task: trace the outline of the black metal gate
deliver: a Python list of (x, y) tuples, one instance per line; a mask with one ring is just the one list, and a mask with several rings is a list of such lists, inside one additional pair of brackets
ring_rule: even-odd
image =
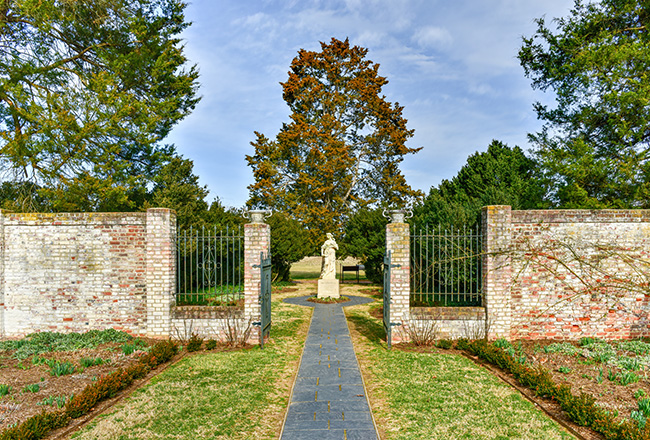
[(271, 255), (262, 253), (261, 256), (261, 284), (259, 300), (261, 313), (260, 345), (263, 350), (264, 347), (264, 338), (270, 335), (271, 323), (271, 294), (272, 270)]
[(391, 270), (391, 251), (388, 251), (387, 255), (384, 256), (384, 264), (383, 273), (384, 277), (383, 288), (383, 324), (385, 331), (388, 348), (391, 348), (391, 340), (392, 334), (391, 329), (390, 314), (391, 294), (390, 290)]

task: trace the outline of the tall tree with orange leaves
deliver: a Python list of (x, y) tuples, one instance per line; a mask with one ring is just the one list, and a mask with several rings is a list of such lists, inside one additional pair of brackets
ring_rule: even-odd
[(293, 60), (287, 81), (283, 83), (283, 98), (291, 108), (290, 122), (284, 124), (274, 141), (256, 131), (255, 154), (246, 158), (253, 170), (255, 181), (249, 188), (251, 196), (248, 205), (254, 207), (267, 206), (287, 213), (303, 223), (309, 231), (313, 243), (318, 242), (326, 232), (340, 232), (351, 213), (360, 208), (372, 206), (398, 206), (407, 204), (420, 193), (410, 188), (398, 166), (406, 154), (416, 153), (420, 149), (407, 147), (406, 142), (413, 134), (402, 115), (403, 108), (398, 103), (392, 104), (381, 94), (382, 88), (389, 81), (378, 74), (378, 64), (366, 59), (367, 49), (332, 38), (331, 43), (321, 43), (321, 51), (317, 52), (301, 49)]

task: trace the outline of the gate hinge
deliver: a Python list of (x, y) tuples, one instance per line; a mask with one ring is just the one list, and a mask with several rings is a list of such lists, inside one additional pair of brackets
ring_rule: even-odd
[(251, 325), (254, 326), (261, 326), (261, 321), (257, 322), (252, 322)]
[(401, 323), (394, 323), (392, 322), (391, 321), (390, 326), (400, 326), (403, 324)]

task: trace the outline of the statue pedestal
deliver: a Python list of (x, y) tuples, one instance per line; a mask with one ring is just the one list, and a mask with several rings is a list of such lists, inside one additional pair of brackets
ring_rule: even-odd
[(339, 287), (339, 280), (335, 279), (318, 279), (318, 291), (317, 298), (340, 298)]

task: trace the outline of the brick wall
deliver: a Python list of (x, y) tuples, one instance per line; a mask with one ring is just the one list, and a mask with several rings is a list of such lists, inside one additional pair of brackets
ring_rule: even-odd
[(85, 331), (90, 329), (115, 327), (140, 335), (145, 334), (146, 307), (145, 298), (145, 236), (146, 222), (144, 213), (122, 214), (16, 214), (2, 213), (4, 252), (3, 265), (5, 318), (4, 329), (5, 336), (17, 336), (39, 330), (64, 331)]
[(26, 214), (0, 213), (0, 296), (3, 336), (14, 337), (37, 331), (82, 331), (111, 328), (124, 330), (135, 335), (166, 336), (161, 330), (170, 318), (164, 316), (163, 307), (156, 306), (154, 313), (148, 316), (147, 292), (152, 293), (153, 303), (168, 304), (173, 301), (173, 229), (175, 225), (175, 213), (165, 209), (154, 209), (144, 213), (82, 213)]
[(576, 339), (586, 336), (614, 339), (650, 336), (649, 312), (650, 308), (648, 282), (650, 278), (650, 210), (546, 210), (542, 211), (511, 211), (511, 236), (510, 303), (511, 323), (509, 338), (524, 338)]
[[(17, 337), (37, 331), (82, 332), (93, 329), (115, 328), (140, 336), (187, 339), (192, 333), (223, 340), (228, 338), (228, 329), (242, 335), (260, 317), (259, 293), (260, 289), (260, 254), (270, 251), (270, 228), (266, 223), (245, 224), (244, 257), (244, 309), (205, 307), (175, 307), (176, 261), (176, 217), (174, 211), (158, 208), (139, 213), (87, 213), (19, 214), (0, 212), (0, 334), (6, 337)], [(248, 342), (256, 343), (259, 339), (258, 327), (254, 327)]]
[[(481, 320), (489, 338), (523, 339), (577, 339), (587, 336), (609, 339), (617, 339), (650, 336), (650, 210), (550, 210), (512, 211), (510, 206), (486, 206), (482, 212), (483, 256), (482, 260), (484, 304), (481, 310), (473, 308), (408, 308), (409, 279), (398, 271), (391, 285), (393, 302), (391, 306), (391, 322), (401, 323), (402, 333), (396, 342), (408, 340), (407, 326), (416, 327), (428, 319), (436, 322), (436, 330), (439, 338), (473, 337), (481, 334)], [(393, 250), (393, 261), (403, 264), (408, 255), (401, 250), (408, 241), (408, 226), (400, 223), (387, 226), (387, 250)]]

